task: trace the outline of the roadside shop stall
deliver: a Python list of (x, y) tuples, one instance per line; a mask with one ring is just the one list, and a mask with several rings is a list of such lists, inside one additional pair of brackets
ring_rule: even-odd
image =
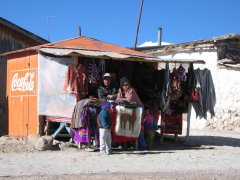
[[(8, 118), (8, 132), (10, 136), (18, 136), (25, 137), (31, 134), (40, 135), (44, 135), (44, 127), (45, 121), (50, 122), (56, 122), (60, 123), (59, 128), (51, 135), (55, 138), (60, 131), (65, 127), (70, 134), (70, 126), (73, 122), (73, 114), (76, 103), (76, 97), (72, 95), (69, 90), (64, 90), (64, 86), (69, 65), (73, 62), (74, 57), (80, 58), (86, 64), (88, 87), (88, 95), (92, 97), (96, 97), (96, 90), (104, 73), (108, 72), (115, 75), (114, 81), (118, 86), (120, 77), (126, 77), (130, 80), (132, 85), (137, 91), (139, 96), (142, 101), (156, 117), (160, 114), (155, 112), (160, 110), (164, 113), (169, 104), (167, 98), (170, 94), (166, 94), (166, 79), (169, 75), (164, 74), (167, 67), (163, 70), (158, 70), (158, 63), (163, 63), (167, 65), (169, 63), (187, 64), (192, 63), (205, 63), (201, 60), (159, 59), (140, 52), (110, 44), (94, 39), (81, 36), (77, 38), (39, 46), (9, 53), (6, 53), (8, 70), (7, 75)], [(123, 142), (137, 140), (141, 129), (141, 122), (143, 109), (139, 108), (132, 110), (123, 109), (126, 107), (116, 106), (115, 111), (112, 115), (115, 124), (112, 131), (117, 133), (113, 135), (113, 142)], [(97, 113), (95, 105), (90, 103), (84, 112)], [(118, 112), (122, 111), (121, 116), (124, 114), (133, 114), (123, 123)], [(83, 140), (90, 144), (90, 134), (93, 132), (84, 131), (83, 133), (87, 138)], [(87, 124), (89, 130), (93, 131), (97, 127), (89, 126), (90, 118), (88, 118)], [(139, 121), (133, 121), (132, 126), (130, 121), (135, 112), (135, 118)], [(94, 116), (93, 120), (94, 122), (97, 116)], [(177, 111), (179, 106), (175, 105)], [(166, 112), (166, 114), (171, 114), (171, 112)], [(165, 94), (163, 97), (163, 89)]]

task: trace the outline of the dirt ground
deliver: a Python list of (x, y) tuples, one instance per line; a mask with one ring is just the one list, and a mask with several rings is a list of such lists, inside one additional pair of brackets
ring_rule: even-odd
[(164, 144), (160, 144), (158, 139), (155, 141), (153, 150), (149, 151), (141, 151), (114, 149), (113, 154), (108, 156), (99, 155), (99, 151), (85, 150), (80, 150), (75, 146), (67, 146), (62, 150), (55, 148), (54, 150), (42, 151), (37, 151), (32, 144), (25, 140), (15, 138), (5, 137), (0, 137), (0, 179), (92, 179), (212, 179), (240, 179), (240, 133), (235, 132), (215, 131), (206, 130), (191, 130), (191, 136), (187, 143), (184, 136), (179, 137), (178, 142), (174, 142), (174, 137), (170, 135), (164, 137)]

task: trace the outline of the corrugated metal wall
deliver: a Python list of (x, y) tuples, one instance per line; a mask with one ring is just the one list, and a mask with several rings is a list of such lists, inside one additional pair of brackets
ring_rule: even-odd
[(0, 57), (0, 83), (1, 81), (0, 88), (0, 136), (3, 135), (7, 134), (7, 128), (6, 113), (7, 109), (6, 102), (7, 102), (6, 95), (6, 82), (7, 66), (6, 57)]
[(37, 105), (37, 80), (38, 56), (37, 52), (24, 51), (24, 52), (9, 55), (7, 63), (7, 85), (8, 107), (8, 134), (11, 136), (16, 136), (25, 137), (31, 134), (37, 134), (38, 128)]
[[(7, 27), (2, 24), (0, 24), (0, 54), (3, 53), (21, 49), (26, 48), (33, 46), (40, 45), (40, 43), (12, 29)], [(0, 57), (0, 136), (2, 135), (6, 135), (8, 132), (7, 127), (8, 127), (6, 114), (7, 116), (7, 107), (6, 92), (7, 66), (6, 57)]]
[(0, 24), (0, 54), (6, 52), (8, 52), (25, 48), (38, 45), (40, 44), (34, 41), (34, 40), (27, 37), (11, 29)]

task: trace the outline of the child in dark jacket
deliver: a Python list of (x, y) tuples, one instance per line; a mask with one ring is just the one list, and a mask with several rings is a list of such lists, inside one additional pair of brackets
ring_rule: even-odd
[(102, 109), (99, 115), (100, 120), (101, 124), (101, 128), (99, 128), (100, 150), (100, 154), (107, 154), (107, 155), (111, 154), (111, 127), (112, 123), (110, 113), (111, 109), (111, 104), (108, 102), (101, 107)]

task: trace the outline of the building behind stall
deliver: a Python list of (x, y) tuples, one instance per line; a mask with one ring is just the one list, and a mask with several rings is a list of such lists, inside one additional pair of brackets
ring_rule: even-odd
[[(240, 34), (231, 34), (209, 39), (177, 44), (166, 45), (162, 46), (140, 47), (137, 50), (156, 57), (163, 58), (188, 59), (203, 59), (207, 64), (203, 65), (194, 64), (194, 68), (206, 68), (210, 70), (212, 75), (215, 87), (217, 101), (215, 107), (215, 117), (213, 118), (208, 117), (207, 120), (202, 119), (200, 120), (195, 118), (194, 113), (191, 117), (191, 127), (201, 128), (206, 127), (217, 129), (222, 129), (229, 130), (240, 131), (240, 94), (238, 93), (240, 88)], [(159, 68), (163, 68), (163, 64), (159, 64)]]
[[(44, 44), (49, 42), (48, 41), (24, 29), (1, 17), (0, 18), (0, 54), (8, 52), (26, 48), (33, 46)], [(6, 105), (7, 100), (6, 99), (6, 84), (7, 64), (6, 57), (4, 56), (0, 56), (0, 83), (1, 81), (0, 88), (0, 135), (6, 134), (7, 129), (6, 126), (6, 114), (5, 114), (7, 110)]]

